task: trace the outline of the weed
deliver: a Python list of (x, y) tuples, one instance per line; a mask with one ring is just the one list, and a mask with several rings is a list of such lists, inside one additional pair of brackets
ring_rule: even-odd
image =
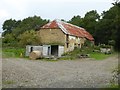
[(110, 88), (118, 88), (120, 86), (117, 84), (112, 84), (111, 83)]

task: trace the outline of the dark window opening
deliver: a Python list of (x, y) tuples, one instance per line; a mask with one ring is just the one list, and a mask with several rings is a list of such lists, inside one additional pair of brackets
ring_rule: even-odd
[(69, 41), (68, 38), (68, 33), (66, 36), (66, 41), (68, 42)]
[(58, 45), (52, 45), (51, 48), (51, 55), (58, 56)]
[(50, 55), (50, 47), (48, 47), (48, 55)]
[(69, 43), (67, 43), (67, 49), (69, 47)]
[(80, 48), (80, 44), (78, 44), (78, 48)]
[(30, 50), (31, 53), (33, 51), (33, 47), (31, 47)]
[(77, 47), (77, 45), (78, 44), (74, 43), (74, 47)]

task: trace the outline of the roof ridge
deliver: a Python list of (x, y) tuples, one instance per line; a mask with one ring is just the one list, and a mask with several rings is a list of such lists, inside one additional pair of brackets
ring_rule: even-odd
[(61, 28), (61, 29), (65, 34), (69, 34), (69, 33), (66, 29), (61, 23), (61, 20), (57, 19), (58, 20), (55, 20), (59, 28)]
[(62, 21), (60, 22), (62, 22), (69, 25), (76, 27), (80, 29), (85, 30), (84, 28), (74, 25), (73, 24)]

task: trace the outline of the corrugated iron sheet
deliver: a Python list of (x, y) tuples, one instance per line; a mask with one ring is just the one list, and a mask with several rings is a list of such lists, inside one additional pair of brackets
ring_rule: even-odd
[(73, 25), (69, 23), (64, 22), (59, 20), (53, 20), (53, 21), (47, 24), (46, 24), (42, 27), (40, 28), (48, 28), (52, 29), (55, 28), (59, 28), (66, 34), (67, 34), (80, 37), (84, 37), (88, 39), (89, 40), (93, 41), (94, 39), (92, 35), (83, 28)]

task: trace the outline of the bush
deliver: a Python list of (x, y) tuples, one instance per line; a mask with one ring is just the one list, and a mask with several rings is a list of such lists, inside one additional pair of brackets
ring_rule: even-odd
[(20, 35), (19, 38), (20, 41), (19, 42), (20, 46), (25, 47), (23, 46), (30, 45), (39, 45), (40, 43), (40, 39), (37, 33), (38, 32), (33, 31), (35, 30), (29, 30), (31, 31), (27, 31)]
[(109, 45), (101, 44), (100, 47), (103, 48), (111, 48), (111, 45)]
[(2, 38), (2, 46), (5, 47), (13, 46), (17, 46), (17, 42), (18, 42), (15, 38), (13, 34), (6, 34), (4, 38)]
[(96, 50), (100, 50), (100, 46), (94, 46), (94, 48), (92, 49)]
[(91, 47), (95, 46), (94, 45), (93, 42), (92, 42), (88, 40), (86, 40), (84, 46)]

